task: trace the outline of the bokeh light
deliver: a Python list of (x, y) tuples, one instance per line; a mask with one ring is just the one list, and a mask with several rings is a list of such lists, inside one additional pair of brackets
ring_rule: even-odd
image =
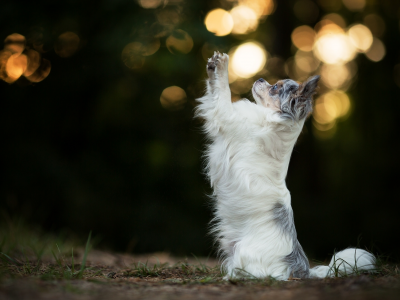
[(28, 59), (26, 55), (18, 53), (13, 53), (8, 59), (6, 65), (6, 71), (8, 79), (7, 82), (11, 83), (19, 79), (25, 71), (27, 67), (28, 63)]
[(316, 122), (322, 125), (332, 124), (338, 118), (344, 117), (348, 114), (351, 107), (350, 99), (345, 92), (338, 90), (334, 90), (326, 93), (322, 95), (315, 100), (315, 105), (314, 109), (313, 118)]
[(337, 126), (335, 121), (332, 122), (327, 124), (321, 124), (317, 122), (313, 119), (312, 122), (313, 135), (318, 139), (321, 140), (326, 140), (332, 138), (335, 134), (337, 130)]
[[(334, 21), (330, 19), (322, 19), (322, 20), (318, 22), (315, 26), (315, 29), (317, 33), (317, 36), (320, 37), (324, 35), (331, 34), (342, 34), (345, 32), (343, 27), (338, 24)], [(332, 15), (334, 14), (329, 14)]]
[(41, 57), (39, 53), (36, 50), (30, 49), (25, 52), (28, 59), (28, 64), (26, 69), (23, 75), (27, 77), (28, 76), (32, 75), (39, 67), (41, 62)]
[(4, 80), (5, 81), (7, 80), (6, 65), (8, 60), (12, 54), (12, 52), (7, 50), (3, 50), (1, 51), (0, 52), (0, 79)]
[(157, 38), (151, 38), (149, 39), (145, 39), (140, 42), (133, 42), (126, 45), (123, 50), (121, 55), (122, 59), (126, 66), (132, 69), (141, 68), (145, 60), (144, 56), (148, 56), (152, 55), (157, 52), (160, 47), (160, 40)]
[(386, 49), (383, 43), (380, 39), (376, 38), (374, 38), (371, 46), (367, 52), (364, 54), (368, 57), (367, 58), (374, 62), (377, 62), (383, 59), (386, 54)]
[(234, 6), (229, 13), (221, 7), (210, 11), (206, 16), (204, 22), (208, 31), (212, 32), (217, 36), (224, 36), (231, 33), (240, 35), (247, 34), (256, 30), (260, 19), (264, 19), (265, 17), (273, 12), (275, 8), (275, 4), (273, 0), (240, 0), (231, 2), (235, 2)]
[(353, 25), (348, 31), (348, 33), (351, 43), (361, 52), (366, 52), (371, 46), (373, 42), (373, 37), (371, 31), (365, 26), (361, 24), (355, 24), (357, 25)]
[(229, 75), (229, 79), (228, 79), (230, 84), (235, 82), (235, 81), (239, 79), (239, 77), (233, 70), (232, 63), (229, 63), (228, 70)]
[(232, 17), (230, 13), (222, 9), (214, 9), (208, 13), (204, 21), (206, 26), (207, 30), (213, 33), (217, 36), (223, 36), (228, 35), (232, 31), (234, 24)]
[(254, 80), (251, 78), (239, 78), (232, 83), (230, 84), (230, 88), (233, 93), (240, 95), (240, 94), (244, 94), (250, 91), (254, 83)]
[(366, 0), (342, 0), (344, 5), (347, 6), (345, 7), (351, 11), (358, 11), (363, 10), (366, 4)]
[(138, 3), (144, 8), (149, 9), (153, 9), (159, 7), (161, 4), (167, 2), (164, 0), (138, 0)]
[(142, 41), (142, 55), (145, 56), (149, 56), (154, 54), (155, 53), (159, 50), (161, 44), (159, 39), (157, 38), (153, 38), (155, 39), (149, 39)]
[(253, 76), (263, 69), (266, 63), (267, 59), (267, 54), (263, 46), (257, 42), (252, 41), (242, 44), (232, 51), (230, 52), (231, 62), (231, 69), (236, 76), (243, 78), (248, 78)]
[(155, 38), (153, 39), (144, 40), (140, 43), (142, 44), (141, 54), (144, 56), (148, 56), (152, 55), (158, 51), (160, 47), (161, 44), (159, 39), (157, 38)]
[(322, 102), (324, 101), (319, 101), (319, 102), (315, 104), (314, 109), (313, 118), (320, 124), (328, 124), (334, 122), (336, 117), (336, 107), (334, 103), (330, 101)]
[(325, 63), (330, 64), (346, 63), (354, 58), (356, 54), (356, 49), (350, 41), (349, 37), (345, 34), (342, 28), (335, 24), (329, 21), (324, 23), (320, 29), (317, 34), (317, 39), (314, 45), (314, 53), (319, 59)]
[(291, 57), (287, 59), (284, 64), (285, 73), (287, 74), (289, 78), (300, 81), (300, 79), (308, 74), (307, 72), (303, 71), (297, 66), (295, 62), (294, 57)]
[(17, 33), (15, 33), (8, 36), (5, 40), (4, 50), (0, 51), (0, 79), (4, 80), (5, 82), (12, 83), (16, 81), (23, 76), (32, 82), (38, 82), (46, 78), (50, 74), (51, 65), (49, 61), (42, 59), (40, 54), (36, 50), (32, 49), (32, 40), (30, 40), (30, 44), (27, 45), (27, 41), (24, 36)]
[(59, 36), (54, 46), (55, 51), (59, 56), (64, 58), (69, 57), (75, 53), (78, 50), (80, 42), (80, 39), (77, 34), (76, 34), (72, 32), (65, 32)]
[(336, 126), (336, 120), (331, 121), (333, 122), (323, 124), (319, 123), (314, 119), (313, 118), (312, 123), (317, 130), (322, 131), (326, 131), (330, 130), (334, 127)]
[(172, 34), (168, 37), (166, 41), (166, 45), (169, 51), (174, 54), (178, 53), (185, 54), (189, 53), (193, 47), (194, 43), (192, 37), (186, 32), (182, 30), (178, 29), (174, 30)]
[(365, 16), (363, 22), (370, 30), (374, 36), (379, 38), (384, 34), (386, 27), (384, 20), (379, 15), (375, 14), (369, 14)]
[[(311, 75), (319, 72), (319, 68), (320, 62), (315, 56), (313, 56), (311, 52), (304, 52), (298, 51), (294, 57), (290, 57), (285, 61), (284, 68), (285, 72), (289, 78), (301, 82), (307, 80)], [(276, 79), (280, 79), (283, 77), (279, 75)], [(310, 71), (314, 69), (314, 71)]]
[(165, 89), (164, 89), (160, 97), (160, 102), (163, 108), (173, 111), (183, 109), (187, 101), (187, 96), (185, 91), (181, 88), (177, 86), (171, 86)]
[(321, 75), (321, 80), (324, 85), (329, 88), (334, 89), (343, 88), (353, 77), (357, 71), (356, 63), (351, 62), (347, 64), (339, 64), (333, 65), (325, 64), (322, 66), (320, 71)]
[(211, 43), (207, 42), (206, 42), (201, 49), (202, 56), (204, 60), (205, 61), (207, 62), (209, 58), (213, 56), (214, 52), (217, 51), (221, 50), (220, 48), (215, 45)]
[(316, 35), (314, 30), (310, 27), (305, 25), (298, 27), (294, 29), (291, 35), (291, 38), (294, 45), (299, 49), (303, 51), (311, 51), (313, 48), (314, 43)]
[(231, 15), (234, 23), (234, 25), (232, 29), (232, 33), (239, 34), (245, 34), (256, 30), (258, 26), (258, 19), (256, 14), (254, 10), (247, 6), (243, 5), (239, 5), (239, 6), (234, 7), (230, 12)]
[(181, 19), (176, 7), (172, 6), (167, 6), (157, 13), (157, 19), (159, 23), (163, 26), (164, 26), (168, 27), (172, 29), (175, 26), (180, 23)]
[(257, 14), (258, 18), (262, 18), (273, 13), (275, 9), (275, 5), (274, 0), (240, 0), (238, 1), (239, 5), (243, 5), (248, 7), (250, 8)]
[(51, 65), (50, 61), (46, 59), (42, 59), (42, 60), (38, 69), (31, 75), (26, 77), (29, 81), (37, 83), (45, 79), (50, 73), (51, 69)]
[(21, 53), (23, 52), (25, 48), (26, 40), (24, 36), (20, 34), (16, 33), (14, 33), (10, 35), (6, 37), (6, 38), (4, 41), (4, 49), (7, 50), (11, 51), (13, 53)]
[(319, 9), (317, 5), (313, 1), (309, 0), (299, 0), (297, 1), (296, 1), (293, 7), (294, 13), (297, 18), (301, 21), (307, 23), (312, 23), (316, 21), (318, 17), (319, 13)]
[(316, 71), (320, 64), (320, 61), (311, 53), (313, 52), (306, 52), (299, 50), (298, 50), (295, 55), (295, 62), (298, 68), (307, 73), (311, 73), (315, 71)]
[(144, 63), (145, 59), (143, 55), (142, 54), (143, 47), (142, 43), (138, 42), (133, 42), (128, 44), (123, 48), (123, 50), (121, 56), (121, 58), (124, 63), (128, 68), (132, 69), (136, 69), (142, 67)]
[(323, 21), (326, 20), (330, 22), (335, 24), (342, 28), (345, 28), (346, 26), (346, 22), (342, 16), (336, 13), (331, 13), (322, 17), (323, 22), (319, 23), (322, 25), (323, 24), (327, 24), (327, 23)]
[(278, 77), (279, 78), (284, 78), (288, 75), (285, 69), (285, 61), (280, 57), (276, 56), (274, 57), (268, 58), (267, 63), (267, 69), (270, 74)]

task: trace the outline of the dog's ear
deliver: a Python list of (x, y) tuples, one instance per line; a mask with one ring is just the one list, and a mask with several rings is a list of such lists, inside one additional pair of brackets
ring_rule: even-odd
[(319, 75), (311, 77), (309, 79), (302, 84), (301, 85), (299, 88), (299, 92), (300, 92), (302, 98), (308, 98), (312, 96), (316, 91), (320, 77)]

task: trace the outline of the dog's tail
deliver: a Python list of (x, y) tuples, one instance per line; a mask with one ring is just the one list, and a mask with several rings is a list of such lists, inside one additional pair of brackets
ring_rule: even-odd
[(311, 269), (310, 270), (310, 278), (340, 277), (350, 275), (357, 275), (363, 272), (374, 272), (376, 269), (376, 259), (374, 255), (364, 250), (356, 248), (348, 248), (334, 254), (329, 265), (330, 266), (317, 266)]

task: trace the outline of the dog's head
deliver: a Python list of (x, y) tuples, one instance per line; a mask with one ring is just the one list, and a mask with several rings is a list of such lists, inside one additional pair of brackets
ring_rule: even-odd
[(292, 119), (297, 122), (306, 118), (312, 111), (312, 97), (316, 90), (320, 76), (313, 76), (303, 83), (299, 84), (293, 80), (287, 79), (278, 81), (275, 85), (270, 85), (268, 82), (261, 78), (254, 83), (252, 90), (253, 96), (257, 103), (266, 107), (280, 112), (282, 118)]

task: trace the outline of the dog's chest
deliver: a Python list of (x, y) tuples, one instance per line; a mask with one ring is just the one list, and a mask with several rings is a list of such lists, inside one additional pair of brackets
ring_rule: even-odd
[(276, 151), (277, 147), (268, 137), (260, 138), (249, 135), (246, 140), (241, 140), (227, 139), (222, 136), (217, 137), (209, 147), (208, 159), (209, 173), (210, 179), (214, 186), (219, 184), (230, 185), (235, 181), (248, 180), (269, 180), (271, 178), (278, 178), (279, 171), (284, 168), (282, 160), (276, 159), (278, 155)]

